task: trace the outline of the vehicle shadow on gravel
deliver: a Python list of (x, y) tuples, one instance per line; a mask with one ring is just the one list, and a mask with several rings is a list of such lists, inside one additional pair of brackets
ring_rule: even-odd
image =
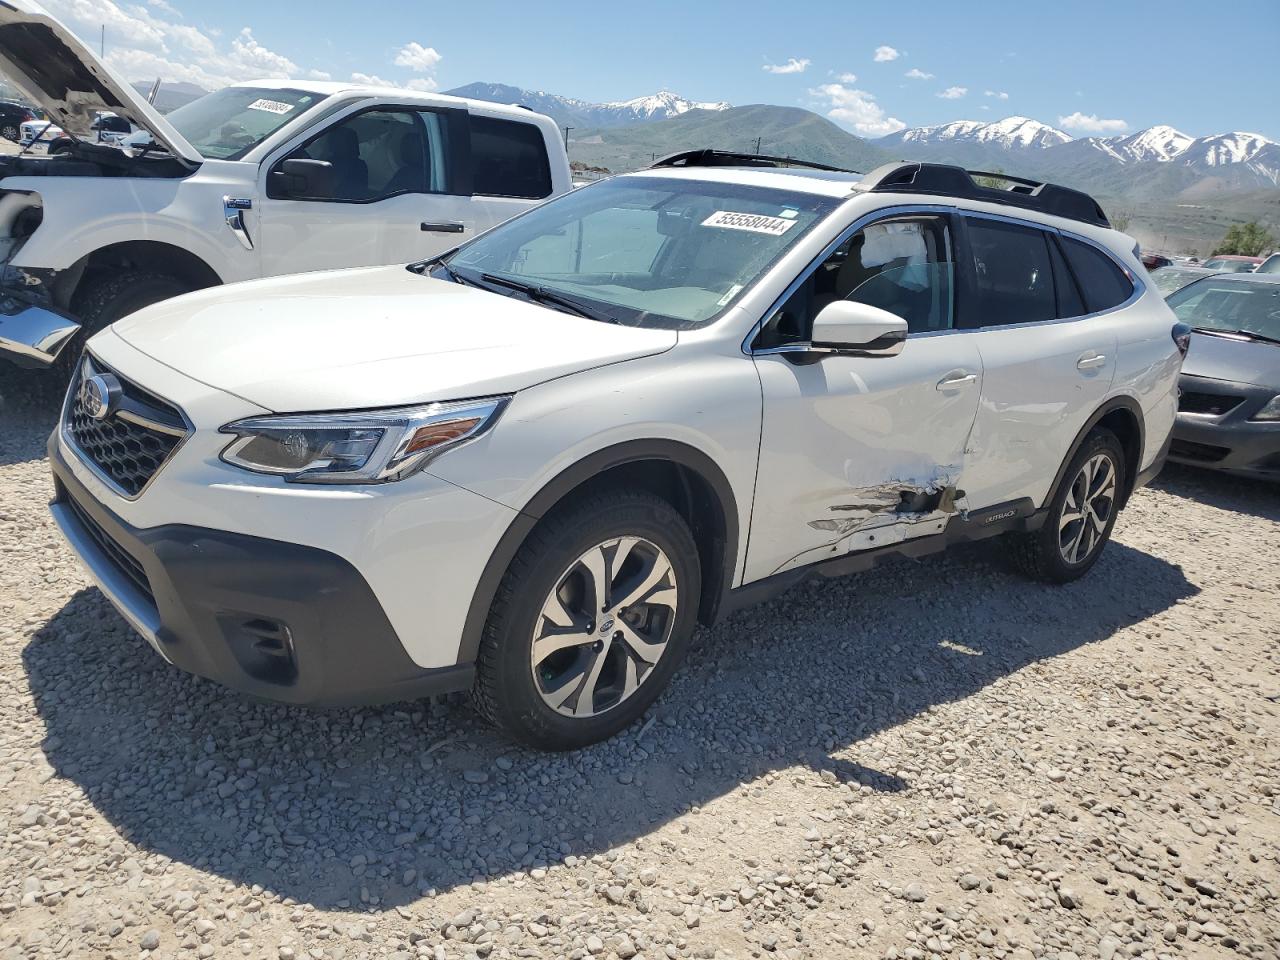
[(1217, 471), (1170, 463), (1165, 468), (1153, 484), (1155, 488), (1178, 497), (1207, 504), (1211, 506), (1280, 523), (1280, 482), (1234, 476)]
[[(45, 733), (44, 750), (57, 775), (72, 780), (124, 837), (141, 848), (221, 877), (329, 909), (383, 909), (419, 901), (427, 892), (616, 848), (775, 771), (834, 786), (853, 780), (873, 790), (895, 790), (938, 773), (882, 756), (868, 738), (943, 703), (962, 699), (1029, 665), (1102, 640), (1196, 593), (1177, 566), (1115, 542), (1089, 577), (1060, 589), (1029, 582), (1012, 573), (999, 542), (987, 542), (921, 561), (893, 561), (861, 577), (814, 581), (699, 634), (688, 662), (646, 722), (603, 744), (571, 754), (540, 754), (513, 747), (457, 703), (422, 703), (325, 712), (257, 703), (166, 666), (93, 589), (79, 591), (26, 645), (22, 658)], [(957, 741), (947, 762), (984, 762), (972, 746)], [(790, 823), (805, 824), (804, 809), (786, 812)]]
[(45, 454), (45, 440), (57, 424), (62, 401), (53, 398), (33, 399), (18, 395), (11, 388), (8, 373), (0, 372), (0, 466), (22, 463), (42, 458)]

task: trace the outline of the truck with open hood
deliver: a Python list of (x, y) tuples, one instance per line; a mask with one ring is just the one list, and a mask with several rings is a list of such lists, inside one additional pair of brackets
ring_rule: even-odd
[[(87, 335), (150, 303), (217, 284), (313, 270), (407, 262), (434, 255), (571, 187), (569, 163), (556, 122), (527, 109), (416, 91), (347, 83), (271, 79), (234, 84), (162, 115), (133, 86), (34, 0), (8, 0), (0, 6), (0, 74), (23, 89), (73, 141), (55, 156), (0, 156), (0, 357), (23, 365), (70, 370)], [(108, 111), (137, 131), (120, 146), (95, 143), (91, 126)]]

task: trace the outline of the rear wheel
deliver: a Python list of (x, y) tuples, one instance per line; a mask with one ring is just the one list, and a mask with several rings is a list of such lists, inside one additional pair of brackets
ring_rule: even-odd
[(576, 505), (552, 512), (536, 527), (511, 564), (497, 592), (483, 636), (472, 699), (481, 713), (513, 738), (542, 749), (570, 750), (607, 738), (635, 721), (661, 692), (684, 656), (694, 625), (701, 588), (696, 546), (684, 520), (667, 502), (644, 493), (618, 492), (598, 495)]
[(17, 125), (10, 123), (6, 123), (0, 126), (0, 137), (13, 142), (17, 142), (20, 137), (20, 131)]
[(1116, 436), (1109, 430), (1099, 428), (1088, 435), (1073, 457), (1064, 475), (1064, 482), (1051, 501), (1045, 523), (1037, 532), (1011, 535), (1014, 558), (1023, 571), (1034, 578), (1053, 583), (1065, 583), (1083, 576), (1097, 561), (1113, 529), (1125, 480), (1125, 462), (1122, 448)]

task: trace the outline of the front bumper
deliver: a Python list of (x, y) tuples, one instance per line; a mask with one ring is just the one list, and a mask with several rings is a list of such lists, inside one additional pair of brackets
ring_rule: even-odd
[(424, 670), (412, 661), (368, 582), (350, 563), (335, 554), (317, 548), (214, 529), (176, 524), (139, 529), (129, 525), (98, 502), (72, 472), (54, 436), (48, 448), (57, 491), (50, 511), (106, 597), (159, 654), (175, 666), (254, 696), (295, 704), (338, 706), (405, 700), (470, 688), (474, 674), (473, 663)]
[(52, 364), (80, 328), (78, 322), (30, 299), (20, 292), (0, 287), (0, 357), (25, 367), (46, 367)]
[(1258, 421), (1250, 419), (1277, 394), (1278, 389), (1191, 376), (1184, 374), (1179, 382), (1184, 395), (1190, 394), (1243, 398), (1239, 404), (1222, 415), (1195, 414), (1180, 410), (1175, 421), (1169, 459), (1180, 463), (1216, 469), (1239, 475), (1280, 481), (1280, 421)]

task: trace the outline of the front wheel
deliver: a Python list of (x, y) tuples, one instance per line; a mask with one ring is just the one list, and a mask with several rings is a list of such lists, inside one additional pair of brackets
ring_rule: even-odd
[(665, 501), (643, 492), (616, 492), (597, 495), (575, 505), (554, 510), (536, 527), (511, 564), (497, 592), (482, 639), (473, 698), (479, 712), (515, 739), (541, 749), (573, 749), (607, 738), (635, 721), (655, 700), (681, 662), (694, 627), (700, 591), (700, 572), (696, 546), (684, 518)]
[(20, 137), (20, 132), (18, 127), (11, 123), (0, 126), (0, 137), (11, 142), (17, 142)]
[(1034, 578), (1052, 583), (1066, 583), (1081, 577), (1097, 562), (1114, 526), (1125, 481), (1125, 460), (1119, 440), (1110, 430), (1099, 428), (1090, 433), (1072, 458), (1064, 475), (1064, 482), (1051, 501), (1044, 525), (1034, 533), (1012, 534), (1013, 556), (1023, 571)]

